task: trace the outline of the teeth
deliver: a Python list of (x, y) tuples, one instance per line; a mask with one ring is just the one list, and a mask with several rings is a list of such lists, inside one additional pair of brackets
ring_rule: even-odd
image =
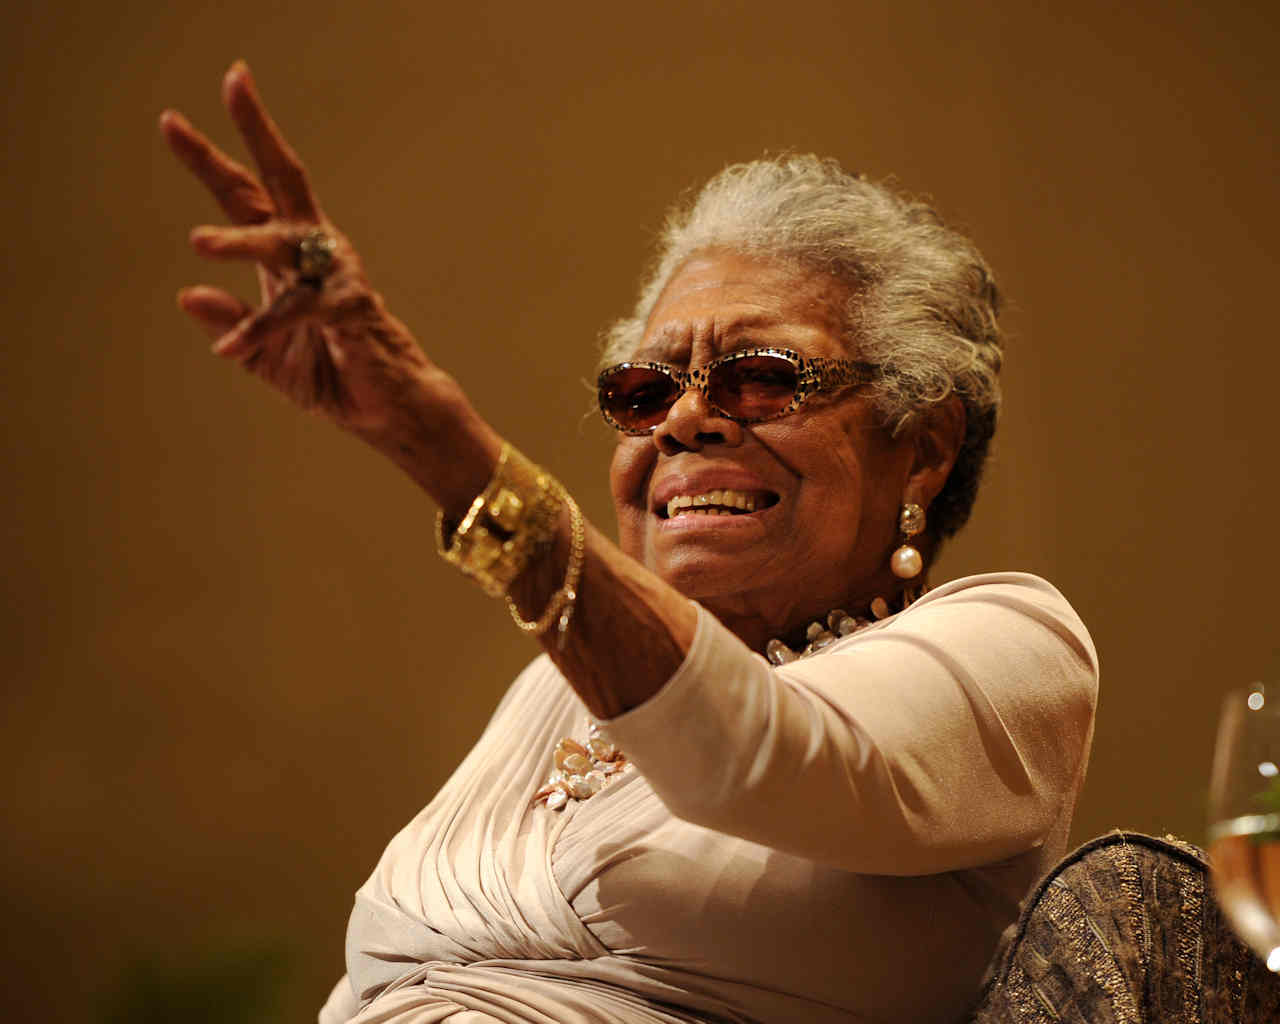
[(757, 501), (754, 495), (745, 492), (728, 489), (718, 489), (695, 495), (680, 495), (673, 498), (667, 504), (668, 518), (681, 514), (705, 514), (732, 515), (728, 508), (735, 508), (750, 513), (757, 509)]

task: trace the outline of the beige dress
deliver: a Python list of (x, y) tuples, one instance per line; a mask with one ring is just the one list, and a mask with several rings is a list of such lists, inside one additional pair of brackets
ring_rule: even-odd
[(973, 1000), (983, 970), (1026, 890), (1063, 852), (1091, 741), (1097, 682), (1097, 657), (1083, 624), (1058, 592), (1037, 577), (1006, 572), (965, 578), (941, 586), (903, 612), (783, 668), (772, 668), (703, 610), (688, 657), (657, 696), (603, 725), (635, 765), (590, 799), (556, 811), (529, 803), (547, 775), (552, 747), (561, 736), (585, 737), (585, 708), (545, 655), (521, 673), (474, 748), (431, 803), (394, 838), (356, 900), (347, 935), (347, 971), (320, 1015), (321, 1024), (391, 1022), (395, 1024), (760, 1022), (956, 1021)]

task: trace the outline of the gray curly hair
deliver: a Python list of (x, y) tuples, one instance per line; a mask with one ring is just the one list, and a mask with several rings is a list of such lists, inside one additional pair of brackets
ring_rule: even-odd
[(987, 264), (970, 239), (947, 227), (928, 205), (844, 171), (836, 162), (809, 155), (791, 155), (729, 166), (711, 179), (692, 201), (669, 213), (651, 272), (644, 281), (632, 314), (615, 322), (605, 333), (601, 367), (623, 361), (638, 349), (650, 313), (673, 273), (695, 253), (712, 249), (729, 249), (785, 262), (834, 277), (848, 286), (844, 339), (850, 353), (883, 369), (872, 393), (888, 425), (897, 433), (909, 425), (922, 409), (955, 393), (966, 408), (966, 433), (953, 471), (929, 509), (930, 531), (940, 538), (954, 534), (970, 516), (1001, 400), (998, 376), (1002, 361), (1002, 336), (998, 323), (1000, 295)]

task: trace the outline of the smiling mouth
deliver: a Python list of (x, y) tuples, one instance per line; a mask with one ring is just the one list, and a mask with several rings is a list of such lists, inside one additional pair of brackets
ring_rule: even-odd
[(742, 491), (730, 489), (717, 489), (694, 495), (678, 495), (669, 500), (664, 507), (657, 510), (660, 519), (673, 519), (684, 516), (704, 516), (708, 515), (731, 516), (748, 515), (776, 504), (779, 499), (775, 493), (759, 491)]

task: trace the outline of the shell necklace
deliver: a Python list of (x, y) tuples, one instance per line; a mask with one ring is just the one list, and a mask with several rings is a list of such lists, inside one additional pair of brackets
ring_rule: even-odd
[(607, 783), (631, 767), (631, 763), (615, 745), (602, 735), (598, 723), (588, 717), (586, 721), (587, 738), (585, 744), (567, 736), (559, 740), (552, 753), (553, 767), (547, 781), (534, 797), (533, 804), (544, 802), (550, 810), (561, 810), (570, 799), (585, 800), (599, 792)]
[[(550, 810), (561, 810), (572, 800), (587, 800), (633, 766), (625, 754), (603, 734), (598, 723), (587, 717), (585, 742), (566, 737), (558, 741), (552, 753), (552, 769), (545, 783), (534, 796), (531, 804), (543, 803)], [(816, 653), (842, 637), (851, 635), (892, 614), (893, 610), (883, 597), (877, 597), (869, 604), (869, 617), (855, 617), (840, 609), (831, 610), (823, 619), (812, 622), (806, 630), (806, 646), (797, 652), (777, 637), (766, 644), (766, 656), (772, 665), (781, 666)], [(900, 610), (904, 609), (928, 589), (923, 587), (904, 590)]]

